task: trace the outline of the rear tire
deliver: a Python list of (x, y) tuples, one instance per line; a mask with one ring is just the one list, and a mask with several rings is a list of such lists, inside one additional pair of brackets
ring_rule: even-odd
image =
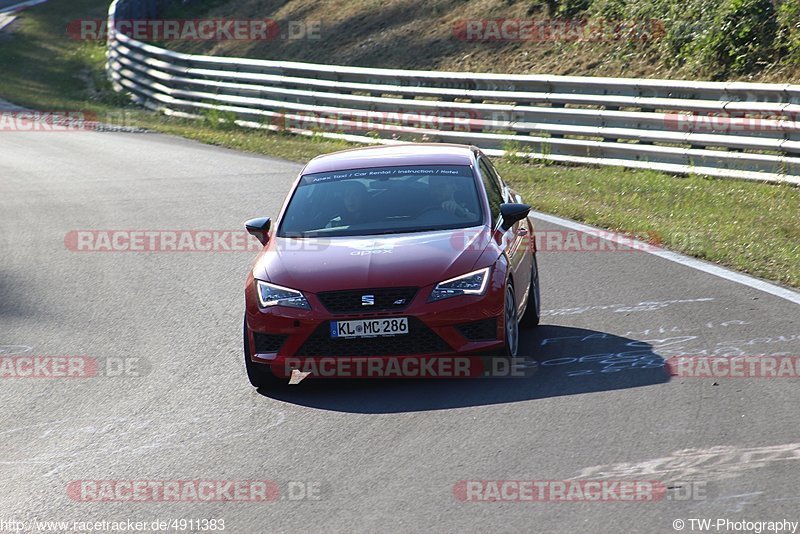
[(540, 322), (541, 312), (540, 290), (538, 266), (535, 251), (532, 255), (532, 262), (531, 285), (528, 295), (528, 301), (526, 309), (521, 321), (522, 326), (531, 327), (537, 326)]
[(249, 381), (253, 387), (260, 388), (274, 388), (285, 384), (284, 382), (272, 373), (270, 365), (251, 361), (251, 356), (249, 344), (247, 323), (245, 318), (243, 326), (243, 342), (245, 365)]

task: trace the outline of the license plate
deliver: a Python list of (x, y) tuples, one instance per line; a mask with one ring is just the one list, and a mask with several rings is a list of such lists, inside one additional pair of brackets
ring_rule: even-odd
[(408, 334), (408, 319), (404, 317), (399, 318), (389, 318), (343, 321), (331, 321), (330, 326), (330, 334), (332, 338), (351, 338), (366, 337), (389, 336)]

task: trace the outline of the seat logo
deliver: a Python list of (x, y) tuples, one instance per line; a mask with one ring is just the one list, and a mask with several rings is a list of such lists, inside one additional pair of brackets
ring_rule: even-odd
[(361, 305), (364, 306), (373, 306), (375, 303), (375, 299), (374, 295), (362, 295), (361, 298)]

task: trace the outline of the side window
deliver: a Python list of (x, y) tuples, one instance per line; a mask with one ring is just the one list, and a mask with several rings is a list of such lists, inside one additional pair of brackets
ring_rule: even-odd
[(487, 158), (482, 158), (489, 168), (491, 172), (491, 175), (497, 184), (501, 192), (501, 196), (505, 197), (505, 191), (506, 193), (505, 185), (502, 179), (491, 161)]
[(496, 223), (500, 215), (500, 204), (503, 202), (502, 197), (502, 193), (497, 181), (496, 177), (483, 158), (479, 158), (479, 162), (480, 172), (484, 187), (486, 191), (492, 219), (492, 224)]

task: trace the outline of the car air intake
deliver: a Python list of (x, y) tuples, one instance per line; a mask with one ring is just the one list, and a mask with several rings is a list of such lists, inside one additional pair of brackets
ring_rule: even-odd
[(467, 340), (474, 341), (480, 341), (497, 340), (497, 322), (496, 318), (491, 318), (483, 320), (457, 325), (456, 328)]
[(409, 317), (409, 334), (386, 337), (356, 338), (331, 338), (329, 323), (325, 322), (319, 326), (299, 349), (295, 356), (306, 357), (339, 357), (419, 355), (452, 352), (452, 348), (439, 336), (417, 318)]
[(257, 332), (253, 332), (256, 353), (274, 353), (279, 351), (288, 336), (281, 334), (266, 334)]

